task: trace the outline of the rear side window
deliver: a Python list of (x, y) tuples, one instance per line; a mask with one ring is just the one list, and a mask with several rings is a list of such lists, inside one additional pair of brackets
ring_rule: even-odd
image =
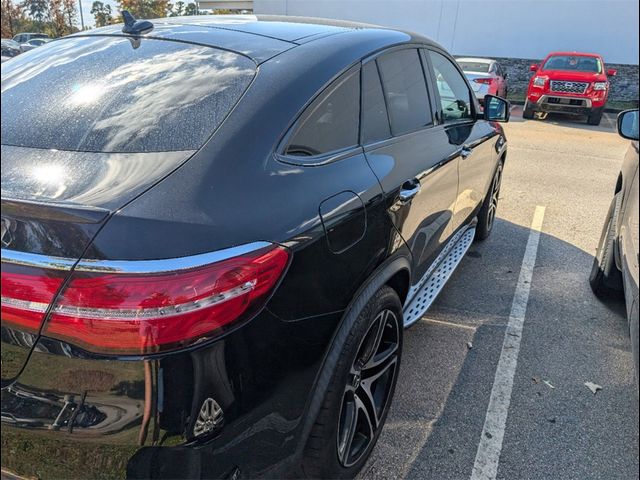
[(307, 107), (291, 136), (285, 151), (285, 155), (300, 156), (315, 156), (346, 149), (358, 145), (360, 102), (360, 81), (359, 72), (349, 72), (335, 82)]
[(465, 79), (451, 61), (444, 56), (433, 51), (429, 51), (433, 67), (438, 91), (440, 96), (444, 122), (472, 119), (472, 115), (470, 90)]
[(384, 96), (376, 62), (372, 61), (364, 65), (362, 69), (362, 143), (365, 144), (385, 139), (391, 136), (389, 121)]
[(432, 118), (425, 79), (418, 50), (414, 49), (407, 49), (384, 54), (377, 60), (381, 75), (388, 107), (392, 130), (394, 135), (398, 135), (424, 127), (432, 123)]
[(136, 152), (194, 150), (200, 148), (236, 103), (255, 75), (255, 62), (238, 54), (205, 46), (143, 38), (137, 49), (127, 37), (87, 37), (72, 37), (51, 42), (2, 64), (1, 125), (2, 144), (37, 148), (100, 152)]

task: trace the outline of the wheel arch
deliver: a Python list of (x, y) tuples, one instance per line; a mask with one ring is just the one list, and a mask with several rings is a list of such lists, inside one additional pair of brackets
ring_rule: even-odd
[(367, 279), (357, 291), (347, 307), (325, 355), (322, 365), (319, 369), (314, 385), (308, 398), (307, 405), (300, 427), (296, 450), (290, 458), (292, 470), (296, 471), (300, 461), (310, 433), (321, 407), (338, 360), (352, 326), (362, 309), (380, 288), (387, 285), (396, 290), (403, 304), (409, 291), (411, 274), (411, 260), (409, 250), (401, 250), (393, 256), (384, 261)]

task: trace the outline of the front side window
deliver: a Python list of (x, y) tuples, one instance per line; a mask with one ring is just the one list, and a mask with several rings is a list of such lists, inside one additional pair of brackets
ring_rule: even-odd
[(201, 147), (231, 110), (254, 77), (256, 67), (253, 61), (239, 54), (206, 46), (145, 38), (135, 49), (130, 39), (123, 37), (91, 36), (87, 37), (70, 37), (49, 43), (2, 64), (1, 101), (1, 137), (3, 145), (88, 152), (138, 152), (195, 150)]
[(339, 79), (317, 98), (310, 105), (302, 115), (292, 134), (284, 153), (293, 156), (315, 156), (346, 149), (358, 145), (360, 102), (360, 77), (359, 72), (349, 72)]
[(444, 122), (458, 121), (472, 118), (471, 101), (470, 91), (464, 78), (450, 60), (438, 53), (430, 50), (429, 53), (433, 67), (435, 77), (438, 91), (440, 96)]
[(392, 131), (394, 135), (399, 135), (419, 129), (432, 124), (432, 116), (425, 78), (418, 50), (414, 49), (405, 49), (384, 54), (377, 60), (381, 75), (388, 108)]

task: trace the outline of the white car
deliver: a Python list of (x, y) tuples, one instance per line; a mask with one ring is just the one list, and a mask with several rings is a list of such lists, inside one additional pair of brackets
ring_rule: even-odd
[(46, 38), (34, 38), (20, 45), (21, 52), (25, 52), (31, 50), (44, 44), (50, 41), (52, 39)]
[(501, 97), (506, 98), (508, 92), (507, 83), (507, 75), (503, 68), (496, 60), (484, 58), (477, 58), (468, 57), (456, 59), (466, 76), (477, 98), (482, 105), (485, 95), (489, 94)]

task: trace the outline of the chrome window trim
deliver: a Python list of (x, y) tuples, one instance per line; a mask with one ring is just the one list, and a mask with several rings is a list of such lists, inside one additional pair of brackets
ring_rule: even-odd
[(150, 260), (97, 260), (85, 259), (78, 261), (68, 258), (21, 252), (2, 248), (1, 255), (1, 262), (6, 263), (55, 270), (70, 271), (70, 270), (93, 273), (146, 274), (156, 274), (196, 268), (252, 252), (273, 245), (273, 243), (263, 241), (259, 241), (211, 252), (184, 257)]

